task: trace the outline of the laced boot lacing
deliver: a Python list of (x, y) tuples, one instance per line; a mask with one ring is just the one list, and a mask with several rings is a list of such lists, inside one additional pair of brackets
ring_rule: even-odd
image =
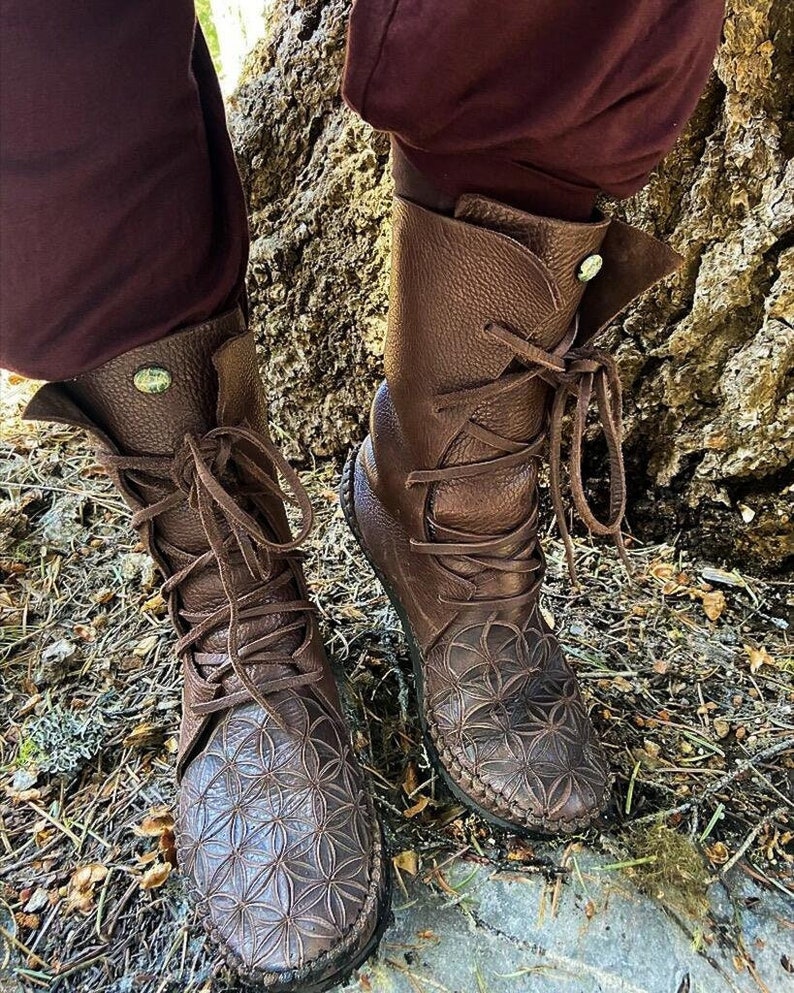
[[(267, 602), (268, 596), (296, 579), (287, 561), (281, 571), (273, 575), (273, 560), (288, 560), (306, 538), (313, 524), (312, 504), (295, 471), (268, 439), (244, 425), (213, 428), (200, 439), (187, 433), (181, 448), (172, 456), (130, 456), (103, 454), (100, 461), (111, 469), (126, 476), (137, 488), (166, 483), (172, 491), (132, 515), (132, 525), (139, 529), (186, 502), (196, 512), (209, 547), (168, 578), (162, 588), (165, 595), (174, 592), (190, 576), (206, 568), (217, 568), (228, 603), (207, 613), (178, 611), (187, 631), (177, 641), (177, 652), (181, 657), (215, 629), (227, 627), (227, 660), (220, 662), (209, 655), (202, 663), (212, 670), (207, 680), (221, 687), (223, 679), (233, 672), (245, 689), (192, 705), (196, 714), (209, 714), (253, 699), (278, 719), (266, 697), (277, 691), (311, 685), (322, 677), (322, 669), (310, 653), (280, 651), (278, 645), (290, 631), (309, 633), (309, 615), (316, 607), (305, 599)], [(281, 543), (268, 536), (254, 517), (241, 506), (241, 498), (255, 503), (262, 489), (301, 510), (301, 529), (294, 539)], [(295, 619), (241, 646), (240, 622), (271, 615), (294, 614)], [(236, 588), (231, 550), (236, 546), (256, 586), (243, 594)], [(263, 456), (284, 477), (292, 493), (285, 493), (272, 476), (240, 447), (240, 443)], [(157, 545), (166, 553), (170, 545), (158, 534)], [(243, 471), (250, 483), (239, 482), (235, 469)], [(277, 676), (272, 670), (288, 667), (291, 674)], [(232, 492), (225, 488), (224, 481), (234, 479)]]
[[(564, 339), (551, 351), (538, 347), (499, 322), (487, 322), (482, 332), (511, 349), (517, 361), (527, 367), (526, 371), (508, 372), (491, 382), (438, 395), (435, 405), (437, 411), (459, 406), (474, 408), (520, 383), (537, 377), (554, 388), (554, 396), (547, 422), (533, 440), (525, 444), (502, 436), (469, 419), (463, 432), (505, 454), (493, 459), (409, 473), (405, 486), (428, 485), (466, 478), (520, 465), (540, 454), (548, 438), (551, 497), (558, 528), (563, 540), (570, 577), (576, 582), (573, 544), (565, 518), (561, 476), (563, 421), (570, 396), (576, 399), (569, 473), (573, 503), (580, 517), (593, 534), (612, 537), (623, 562), (629, 567), (621, 533), (626, 501), (625, 471), (622, 454), (622, 391), (616, 363), (609, 353), (590, 346), (572, 347), (578, 331), (578, 319), (574, 320)], [(459, 608), (510, 608), (532, 603), (537, 597), (546, 563), (537, 537), (537, 489), (526, 521), (511, 532), (494, 536), (461, 535), (466, 541), (410, 541), (414, 553), (458, 558), (487, 570), (527, 574), (532, 577), (528, 588), (521, 593), (496, 597), (445, 601)], [(607, 521), (599, 520), (586, 498), (582, 478), (582, 456), (588, 410), (595, 394), (598, 416), (606, 441), (610, 466), (610, 507)], [(432, 530), (435, 524), (429, 515), (426, 521)]]

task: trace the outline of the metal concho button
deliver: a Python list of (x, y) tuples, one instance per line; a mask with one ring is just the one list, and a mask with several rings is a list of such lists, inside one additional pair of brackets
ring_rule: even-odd
[(578, 281), (587, 282), (593, 279), (600, 271), (603, 265), (603, 257), (599, 254), (593, 254), (586, 257), (581, 263), (578, 270), (577, 275)]
[(172, 375), (166, 368), (157, 366), (149, 366), (140, 368), (134, 375), (133, 384), (139, 392), (149, 395), (157, 395), (166, 392), (172, 384)]

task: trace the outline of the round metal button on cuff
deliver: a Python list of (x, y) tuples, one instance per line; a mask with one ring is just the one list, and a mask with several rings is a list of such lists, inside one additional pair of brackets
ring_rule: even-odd
[(172, 375), (167, 369), (157, 366), (141, 367), (134, 375), (133, 384), (139, 392), (149, 395), (156, 395), (161, 394), (168, 390), (172, 382)]
[(578, 281), (587, 282), (593, 279), (600, 271), (603, 265), (603, 259), (601, 255), (597, 254), (593, 254), (586, 257), (581, 263), (578, 270), (577, 275)]

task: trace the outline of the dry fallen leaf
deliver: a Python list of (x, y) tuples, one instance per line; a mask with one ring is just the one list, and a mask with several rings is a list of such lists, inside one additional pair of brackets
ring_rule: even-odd
[(76, 910), (83, 914), (87, 915), (92, 912), (94, 905), (94, 891), (97, 884), (105, 879), (108, 873), (108, 867), (98, 863), (91, 863), (80, 867), (74, 872), (66, 888), (66, 912)]
[(651, 759), (657, 759), (661, 753), (661, 749), (658, 743), (650, 739), (645, 739), (643, 743), (643, 750)]
[(739, 504), (738, 507), (741, 516), (744, 523), (748, 523), (752, 522), (756, 515), (756, 513), (752, 508), (745, 504)]
[(396, 869), (408, 872), (411, 876), (416, 876), (419, 870), (419, 862), (417, 852), (410, 850), (406, 850), (395, 855), (392, 860)]
[(791, 865), (794, 861), (794, 854), (792, 851), (792, 842), (794, 842), (794, 832), (790, 831), (783, 832), (782, 834), (776, 831), (775, 835), (777, 852), (787, 864)]
[(141, 823), (133, 828), (133, 832), (140, 837), (158, 838), (158, 847), (143, 855), (137, 857), (142, 864), (149, 864), (160, 856), (174, 868), (177, 864), (177, 860), (174, 829), (174, 816), (164, 807), (154, 808)]
[(159, 850), (163, 858), (170, 863), (173, 868), (176, 868), (178, 863), (174, 830), (163, 831), (159, 841)]
[(36, 788), (29, 788), (21, 790), (15, 790), (11, 787), (6, 787), (5, 792), (7, 796), (11, 799), (14, 804), (28, 802), (37, 802), (42, 798), (43, 794), (42, 789)]
[(159, 614), (165, 611), (166, 606), (166, 602), (161, 593), (158, 592), (154, 595), (145, 601), (141, 609), (145, 612), (149, 612)]
[(535, 852), (533, 848), (527, 845), (517, 838), (512, 843), (510, 849), (507, 854), (507, 860), (512, 861), (524, 862), (531, 861), (535, 856)]
[(169, 876), (172, 870), (172, 866), (170, 862), (161, 862), (150, 867), (143, 875), (140, 881), (140, 887), (145, 890), (157, 888), (165, 882)]
[[(23, 575), (27, 570), (27, 566), (22, 563), (8, 560), (0, 560), (0, 571), (4, 572), (10, 575)], [(10, 606), (13, 604), (9, 603), (6, 605)]]
[(764, 648), (759, 649), (749, 646), (744, 646), (745, 653), (747, 654), (750, 664), (750, 670), (753, 675), (760, 669), (762, 665), (774, 665), (772, 658)]
[(726, 606), (726, 602), (724, 594), (720, 591), (713, 591), (704, 594), (702, 600), (703, 610), (710, 621), (717, 621), (724, 611)]
[(136, 671), (142, 668), (144, 664), (142, 659), (130, 654), (125, 656), (118, 661), (117, 667), (120, 672), (129, 672)]
[(156, 808), (149, 813), (144, 819), (139, 826), (133, 828), (135, 834), (142, 837), (160, 837), (164, 832), (173, 830), (174, 824), (174, 816), (164, 808)]
[(405, 771), (402, 782), (402, 787), (406, 795), (410, 798), (414, 791), (418, 789), (419, 783), (416, 767), (413, 762), (408, 762)]
[(412, 818), (423, 811), (430, 802), (429, 798), (422, 796), (410, 807), (403, 811), (403, 815), (407, 818)]
[(671, 564), (658, 561), (651, 563), (648, 569), (648, 573), (652, 576), (658, 579), (665, 580), (671, 579), (674, 574), (674, 568)]
[[(39, 848), (44, 847), (55, 834), (55, 830), (48, 821), (42, 819), (36, 821), (33, 827), (33, 834), (34, 844)], [(30, 792), (39, 792), (37, 791), (27, 791)]]
[(158, 642), (158, 635), (149, 635), (139, 641), (132, 650), (133, 655), (142, 658), (146, 657), (156, 646)]
[(725, 864), (730, 857), (730, 853), (726, 846), (721, 842), (717, 841), (711, 845), (706, 847), (705, 851), (709, 859), (713, 864), (718, 865)]
[(718, 738), (721, 739), (727, 737), (730, 732), (730, 725), (728, 721), (722, 718), (715, 718), (712, 723), (713, 728)]
[(164, 733), (162, 729), (156, 725), (149, 723), (142, 723), (134, 728), (123, 740), (123, 746), (129, 748), (158, 747), (162, 744)]

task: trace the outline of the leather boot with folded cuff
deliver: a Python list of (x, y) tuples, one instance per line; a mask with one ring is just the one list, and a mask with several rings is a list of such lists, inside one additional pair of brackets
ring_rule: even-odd
[[(354, 755), (295, 550), (311, 527), (311, 504), (294, 472), (268, 438), (266, 408), (253, 342), (239, 309), (130, 352), (74, 380), (44, 385), (26, 410), (27, 418), (62, 422), (86, 429), (101, 442), (102, 460), (134, 514), (132, 520), (163, 573), (184, 672), (183, 712), (178, 763), (180, 786), (177, 833), (180, 864), (205, 927), (242, 978), (272, 991), (318, 993), (343, 981), (376, 947), (389, 913), (389, 881), (381, 831), (366, 781)], [(283, 501), (296, 503), (304, 518), (299, 536), (290, 536)]]
[[(546, 561), (538, 539), (537, 476), (540, 456), (548, 445), (552, 499), (572, 567), (573, 558), (560, 491), (562, 420), (571, 397), (576, 401), (570, 475), (575, 506), (592, 531), (619, 539), (625, 496), (621, 454), (620, 385), (612, 357), (592, 345), (593, 337), (634, 297), (678, 265), (676, 254), (654, 239), (616, 220), (575, 223), (534, 216), (477, 195), (459, 199), (453, 218), (397, 198), (393, 226), (392, 290), (385, 356), (386, 377), (373, 402), (370, 435), (347, 463), (340, 493), (346, 517), (399, 613), (409, 641), (427, 744), (453, 794), (489, 820), (507, 829), (569, 832), (585, 826), (607, 804), (611, 776), (573, 672), (537, 606)], [(585, 499), (580, 466), (586, 414), (593, 398), (607, 441), (613, 471), (609, 519), (598, 521)]]

